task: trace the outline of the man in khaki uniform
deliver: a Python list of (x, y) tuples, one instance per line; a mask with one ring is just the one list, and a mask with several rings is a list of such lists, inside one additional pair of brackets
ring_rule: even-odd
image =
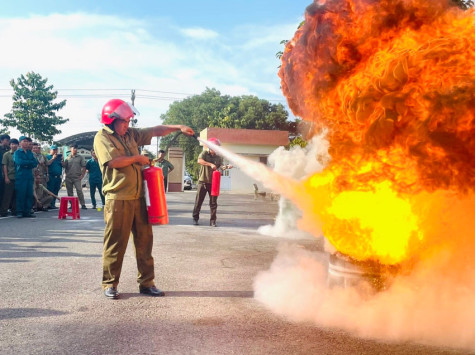
[(61, 200), (60, 198), (47, 189), (43, 184), (43, 180), (40, 173), (36, 171), (35, 176), (35, 183), (33, 191), (33, 195), (35, 201), (33, 205), (34, 210), (39, 211), (47, 211), (49, 206), (50, 206), (53, 199)]
[(139, 154), (139, 146), (150, 145), (152, 137), (163, 136), (178, 130), (189, 136), (195, 134), (191, 128), (179, 125), (159, 126), (143, 129), (129, 128), (129, 122), (136, 112), (132, 106), (119, 99), (114, 99), (107, 102), (103, 108), (101, 122), (106, 125), (99, 130), (94, 139), (94, 147), (103, 176), (103, 190), (106, 200), (104, 215), (106, 225), (104, 235), (102, 287), (107, 298), (115, 299), (119, 297), (117, 286), (119, 282), (123, 260), (131, 231), (132, 232), (137, 262), (139, 289), (140, 293), (155, 296), (164, 296), (164, 292), (155, 287), (154, 280), (154, 261), (152, 256), (153, 238), (152, 227), (148, 222), (148, 218), (143, 188), (142, 166), (150, 163), (149, 157)]
[[(192, 215), (194, 225), (199, 225), (199, 218), (202, 204), (207, 193), (209, 197), (210, 215), (210, 226), (217, 227), (216, 218), (218, 204), (217, 203), (218, 196), (211, 196), (212, 175), (215, 170), (220, 170), (231, 169), (233, 165), (223, 165), (223, 161), (222, 157), (218, 156), (215, 151), (206, 146), (200, 154), (197, 161), (200, 165), (200, 169), (194, 207)], [(215, 137), (207, 139), (211, 142), (219, 146), (221, 145), (220, 141)]]
[(67, 157), (63, 164), (65, 169), (65, 180), (67, 192), (68, 196), (74, 196), (73, 191), (73, 185), (76, 190), (77, 195), (80, 203), (83, 209), (87, 209), (85, 202), (84, 195), (82, 189), (82, 180), (85, 176), (86, 164), (85, 158), (77, 153), (78, 146), (74, 144), (70, 146), (71, 154)]

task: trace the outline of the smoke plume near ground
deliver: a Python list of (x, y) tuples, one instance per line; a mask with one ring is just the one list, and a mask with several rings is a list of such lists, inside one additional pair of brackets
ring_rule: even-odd
[(464, 281), (458, 284), (448, 269), (450, 256), (442, 254), (435, 260), (427, 261), (431, 265), (420, 264), (410, 276), (399, 276), (389, 290), (372, 295), (364, 294), (353, 288), (327, 288), (327, 266), (321, 254), (308, 251), (295, 245), (282, 244), (279, 249), (279, 253), (269, 270), (259, 273), (254, 282), (255, 298), (261, 302), (272, 311), (293, 321), (313, 323), (323, 327), (343, 329), (356, 336), (391, 341), (413, 341), (429, 345), (447, 346), (475, 350), (475, 329), (473, 325), (475, 314), (475, 279), (473, 274), (457, 275)]
[[(326, 130), (320, 134), (313, 137), (305, 147), (295, 146), (287, 150), (283, 147), (279, 147), (269, 155), (268, 162), (275, 172), (287, 177), (300, 180), (323, 170), (330, 160), (328, 149), (329, 144), (326, 138), (327, 132)], [(296, 222), (301, 219), (302, 213), (295, 205), (292, 201), (285, 197), (281, 197), (278, 202), (279, 210), (273, 225), (269, 225), (261, 226), (258, 230), (259, 233), (275, 237), (280, 237), (300, 239), (301, 238), (313, 238), (310, 234), (299, 229)]]

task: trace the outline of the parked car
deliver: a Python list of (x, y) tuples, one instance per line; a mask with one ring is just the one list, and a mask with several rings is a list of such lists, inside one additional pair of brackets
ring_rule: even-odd
[(190, 176), (185, 176), (184, 179), (184, 190), (192, 190), (192, 180)]

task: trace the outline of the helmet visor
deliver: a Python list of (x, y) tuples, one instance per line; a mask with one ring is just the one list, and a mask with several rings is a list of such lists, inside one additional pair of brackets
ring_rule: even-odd
[(126, 102), (124, 102), (124, 103), (118, 106), (109, 116), (111, 118), (115, 118), (124, 120), (129, 121), (134, 116), (139, 114), (138, 110), (132, 105)]

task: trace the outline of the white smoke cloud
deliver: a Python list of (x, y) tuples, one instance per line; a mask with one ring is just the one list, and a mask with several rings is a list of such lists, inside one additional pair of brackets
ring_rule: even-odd
[[(269, 155), (268, 160), (274, 171), (286, 177), (298, 180), (304, 179), (308, 176), (323, 170), (330, 160), (328, 151), (329, 143), (326, 138), (327, 130), (325, 130), (321, 133), (313, 137), (308, 143), (306, 147), (295, 146), (288, 150), (283, 147), (279, 147)], [(279, 200), (279, 210), (274, 225), (268, 225), (262, 226), (257, 230), (260, 234), (277, 237), (294, 238), (294, 239), (315, 238), (308, 233), (298, 229), (297, 222), (302, 216), (301, 212), (292, 202), (282, 196)]]
[(473, 320), (475, 319), (475, 277), (468, 272), (458, 274), (458, 278), (443, 273), (450, 268), (453, 258), (448, 254), (441, 253), (432, 259), (423, 262), (409, 275), (397, 277), (389, 289), (372, 295), (364, 294), (353, 288), (327, 287), (327, 254), (308, 251), (295, 245), (283, 244), (279, 248), (279, 253), (269, 269), (258, 274), (254, 283), (255, 297), (272, 311), (293, 321), (304, 322), (311, 322), (323, 327), (340, 328), (360, 337), (379, 339), (387, 341), (412, 341), (430, 345), (447, 346), (465, 349), (475, 350), (475, 329)]

